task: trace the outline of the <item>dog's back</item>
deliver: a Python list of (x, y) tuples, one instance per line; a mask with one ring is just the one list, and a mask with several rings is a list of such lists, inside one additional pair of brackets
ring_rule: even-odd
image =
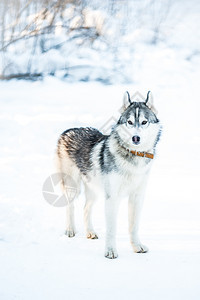
[[(63, 132), (58, 140), (57, 153), (58, 160), (60, 160), (61, 166), (61, 170), (66, 171), (66, 158), (72, 162), (79, 170), (83, 175), (86, 175), (88, 171), (92, 166), (91, 155), (94, 146), (104, 139), (106, 137), (96, 129), (89, 127), (85, 128), (75, 128), (69, 129)], [(64, 166), (61, 165), (64, 164)]]

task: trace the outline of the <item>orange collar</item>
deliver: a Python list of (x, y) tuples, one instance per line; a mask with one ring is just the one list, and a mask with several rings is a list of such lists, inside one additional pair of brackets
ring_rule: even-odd
[(152, 159), (154, 158), (154, 154), (146, 152), (142, 152), (136, 151), (131, 150), (130, 152), (134, 155), (136, 156), (149, 158)]

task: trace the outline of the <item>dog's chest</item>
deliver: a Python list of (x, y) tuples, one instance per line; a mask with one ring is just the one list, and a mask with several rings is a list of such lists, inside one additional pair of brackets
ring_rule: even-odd
[(117, 172), (113, 173), (110, 177), (110, 181), (112, 181), (112, 186), (117, 192), (120, 196), (125, 196), (133, 192), (137, 192), (137, 190), (142, 189), (144, 185), (146, 185), (147, 178), (149, 173), (150, 167), (151, 164), (147, 164), (141, 159), (143, 158), (138, 158), (138, 162), (136, 160), (134, 164), (127, 163), (123, 163), (125, 164), (121, 165)]
[(152, 162), (148, 158), (133, 156), (132, 156), (128, 158), (130, 159), (124, 159), (120, 157), (117, 157), (116, 160), (117, 168), (120, 173), (126, 176), (130, 177), (134, 176), (133, 177), (143, 176), (146, 172), (147, 173), (151, 166)]

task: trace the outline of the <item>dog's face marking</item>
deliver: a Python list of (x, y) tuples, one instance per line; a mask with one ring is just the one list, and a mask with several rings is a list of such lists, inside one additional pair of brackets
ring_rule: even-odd
[(135, 145), (139, 150), (146, 151), (145, 146), (148, 144), (150, 140), (154, 141), (159, 132), (159, 121), (157, 117), (153, 111), (143, 102), (133, 102), (122, 114), (118, 122), (116, 130), (121, 138), (125, 143), (127, 148), (132, 149)]
[(139, 117), (139, 110), (138, 106), (135, 110), (135, 119), (137, 120)]

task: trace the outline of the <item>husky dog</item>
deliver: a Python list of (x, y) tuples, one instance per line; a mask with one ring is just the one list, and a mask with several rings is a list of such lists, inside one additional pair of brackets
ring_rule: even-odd
[[(77, 188), (80, 192), (80, 187), (81, 179), (84, 184), (86, 201), (84, 209), (84, 218), (87, 238), (94, 239), (99, 238), (93, 228), (91, 217), (92, 208), (94, 201), (98, 194), (98, 187), (103, 191), (105, 199), (106, 234), (105, 257), (112, 259), (117, 258), (116, 241), (116, 219), (120, 198), (127, 196), (129, 200), (129, 212), (128, 214), (130, 239), (134, 252), (141, 253), (147, 252), (148, 248), (140, 242), (138, 235), (138, 228), (140, 212), (143, 201), (146, 186), (149, 173), (155, 154), (155, 149), (161, 133), (161, 126), (157, 117), (157, 113), (154, 107), (151, 94), (148, 92), (145, 102), (134, 102), (127, 91), (124, 97), (123, 111), (117, 123), (113, 128), (110, 135), (104, 135), (96, 129), (88, 127), (86, 128), (75, 128), (69, 129), (62, 133), (58, 141), (56, 154), (57, 158), (57, 169), (61, 174), (68, 174), (76, 183)], [(67, 223), (66, 234), (69, 238), (75, 236), (74, 213), (74, 205), (72, 201), (67, 206)], [(63, 175), (62, 182), (63, 191), (65, 192), (65, 180)]]

